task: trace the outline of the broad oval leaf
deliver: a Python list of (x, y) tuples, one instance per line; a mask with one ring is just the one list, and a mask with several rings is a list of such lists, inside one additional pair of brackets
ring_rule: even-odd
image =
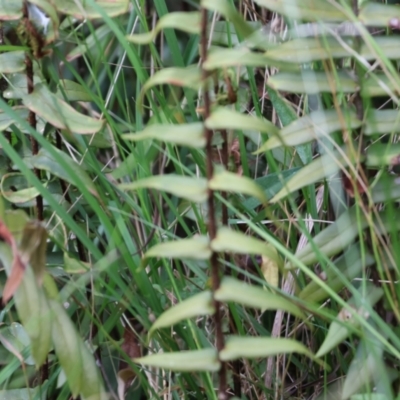
[(355, 129), (361, 126), (361, 121), (357, 118), (356, 113), (352, 110), (347, 113), (342, 110), (340, 115), (334, 110), (325, 110), (321, 111), (315, 111), (294, 121), (280, 130), (278, 135), (272, 137), (263, 145), (257, 150), (256, 154), (268, 150), (284, 145), (287, 146), (295, 146), (325, 137), (333, 132), (343, 129)]
[(269, 244), (263, 241), (226, 227), (222, 227), (218, 229), (216, 237), (211, 242), (211, 249), (217, 252), (230, 252), (242, 254), (250, 254), (254, 255), (261, 254), (275, 261), (280, 266), (281, 262), (276, 252), (271, 248)]
[(354, 317), (353, 313), (357, 314), (364, 319), (368, 319), (369, 316), (366, 310), (362, 305), (368, 304), (372, 308), (383, 295), (383, 289), (381, 288), (370, 285), (366, 288), (362, 287), (359, 292), (361, 297), (360, 304), (353, 297), (348, 303), (348, 308), (343, 308), (336, 318), (341, 322), (333, 321), (330, 326), (324, 341), (321, 346), (316, 355), (318, 357), (322, 357), (343, 341), (360, 325), (358, 320)]
[(85, 399), (94, 398), (92, 399), (106, 400), (108, 397), (105, 392), (99, 372), (92, 355), (89, 351), (88, 347), (82, 340), (62, 305), (54, 300), (49, 300), (50, 306), (54, 316), (53, 321), (52, 338), (57, 357), (66, 376), (71, 392), (75, 398), (79, 393)]
[(23, 1), (21, 0), (12, 0), (14, 1), (6, 0), (0, 0), (0, 21), (20, 20), (18, 19), (22, 18), (22, 15)]
[(12, 52), (7, 52), (0, 54), (0, 73), (14, 73), (24, 71), (26, 67), (25, 60), (25, 51), (10, 51)]
[(400, 10), (397, 5), (381, 4), (375, 2), (367, 1), (369, 2), (364, 2), (360, 9), (359, 13), (358, 18), (363, 24), (367, 26), (382, 27), (390, 27), (390, 20), (400, 20)]
[(308, 348), (299, 342), (291, 339), (264, 337), (250, 337), (230, 336), (226, 341), (225, 346), (218, 355), (222, 361), (231, 361), (240, 358), (246, 358), (250, 359), (255, 358), (263, 358), (281, 354), (301, 353), (307, 356), (317, 362), (321, 363)]
[(351, 74), (344, 71), (337, 72), (337, 77), (329, 73), (321, 71), (311, 71), (307, 70), (296, 73), (288, 72), (281, 72), (268, 78), (268, 85), (275, 90), (287, 91), (295, 93), (317, 94), (322, 92), (335, 93), (353, 93), (358, 91), (359, 87), (355, 79), (351, 75)]
[(23, 181), (22, 186), (30, 185), (21, 173), (8, 173), (3, 175), (0, 184), (0, 188), (2, 196), (11, 203), (15, 204), (19, 204), (28, 202), (36, 198), (40, 193), (35, 187), (26, 187), (20, 188), (21, 181)]
[(187, 200), (200, 203), (206, 201), (208, 197), (208, 193), (207, 180), (203, 178), (195, 178), (183, 176), (175, 174), (170, 174), (166, 175), (159, 175), (139, 180), (135, 182), (118, 185), (121, 190), (135, 190), (144, 188), (161, 190), (172, 194), (179, 197), (187, 199)]
[[(0, 112), (0, 131), (6, 130), (13, 124), (24, 133), (29, 133), (25, 127), (21, 126), (20, 121), (26, 121), (28, 117), (29, 111), (26, 107), (21, 106), (13, 107), (13, 111), (18, 115), (17, 119), (15, 119), (6, 113), (4, 112)], [(42, 119), (37, 119), (37, 123), (36, 130), (41, 133), (43, 133), (45, 124)]]
[(210, 315), (214, 313), (215, 309), (213, 303), (212, 293), (209, 291), (204, 291), (189, 298), (172, 307), (160, 315), (154, 323), (149, 332), (150, 336), (154, 330), (166, 327), (169, 327), (183, 320), (202, 315)]
[(295, 71), (300, 70), (299, 66), (290, 63), (269, 57), (269, 53), (264, 54), (251, 51), (248, 47), (240, 46), (242, 47), (230, 48), (211, 48), (203, 67), (207, 70), (219, 69), (242, 65), (252, 67), (260, 67), (268, 65)]
[(59, 81), (57, 90), (56, 95), (62, 99), (64, 99), (64, 95), (68, 101), (80, 101), (89, 102), (93, 100), (93, 94), (91, 93), (80, 84), (76, 82), (67, 79), (63, 79)]
[(136, 133), (125, 134), (121, 136), (124, 140), (138, 141), (148, 139), (156, 139), (165, 142), (195, 148), (204, 148), (206, 141), (204, 133), (204, 125), (201, 123), (192, 123), (190, 124), (173, 125), (161, 124), (156, 124), (148, 125), (143, 131)]
[(216, 130), (221, 129), (250, 130), (259, 131), (266, 134), (275, 135), (279, 133), (279, 128), (266, 119), (262, 119), (255, 116), (247, 115), (224, 107), (220, 107), (211, 113), (210, 117), (206, 119), (205, 124), (207, 128)]
[[(32, 157), (31, 160), (32, 166), (38, 169), (47, 171), (52, 174), (70, 183), (79, 188), (83, 184), (93, 195), (98, 196), (97, 189), (92, 180), (81, 165), (76, 162), (65, 153), (53, 147), (52, 151), (56, 154), (56, 158), (45, 149), (41, 148), (38, 154)], [(73, 172), (73, 174), (69, 174), (61, 164), (60, 166), (59, 158), (61, 158), (69, 167)]]
[(263, 310), (282, 310), (302, 319), (306, 319), (306, 315), (302, 312), (300, 308), (295, 305), (292, 300), (266, 290), (262, 288), (247, 284), (230, 277), (224, 277), (220, 286), (215, 293), (215, 299), (222, 302), (234, 302), (245, 306)]
[[(304, 38), (294, 39), (284, 43), (268, 51), (267, 56), (273, 60), (296, 63), (300, 63), (302, 64), (320, 60), (326, 60), (332, 58), (340, 58), (349, 56), (349, 52), (335, 38), (329, 37), (331, 38), (324, 38), (322, 41), (321, 38)], [(346, 44), (350, 47), (354, 47), (354, 39), (343, 39)]]
[[(54, 7), (61, 13), (73, 16), (75, 18), (83, 20), (84, 19), (91, 19), (102, 18), (102, 15), (97, 11), (96, 7), (92, 6), (90, 1), (81, 2), (77, 2), (73, 0), (54, 0), (53, 3)], [(127, 12), (129, 5), (129, 0), (98, 0), (94, 1), (98, 7), (102, 8), (105, 13), (110, 17), (118, 16)]]
[(40, 221), (32, 220), (25, 225), (19, 247), (22, 260), (30, 264), (37, 281), (41, 286), (44, 274), (45, 274), (46, 262), (47, 235), (47, 231), (44, 225)]
[(304, 0), (300, 1), (296, 0), (255, 0), (255, 2), (261, 6), (290, 18), (300, 20), (313, 21), (342, 22), (347, 20), (348, 18), (344, 10), (339, 6), (327, 0)]
[(225, 170), (221, 170), (219, 171), (215, 171), (213, 176), (208, 185), (210, 189), (215, 190), (226, 191), (248, 195), (253, 196), (259, 199), (264, 204), (267, 200), (266, 196), (263, 190), (251, 179), (247, 177), (238, 175), (234, 173), (229, 172)]
[(29, 400), (34, 399), (47, 400), (47, 390), (42, 386), (44, 385), (40, 385), (33, 388), (9, 389), (0, 389), (0, 398), (3, 400)]
[[(22, 351), (26, 348), (30, 346), (30, 341), (29, 336), (23, 326), (18, 323), (14, 322), (7, 326), (3, 326), (0, 330), (0, 342), (6, 350), (7, 349), (10, 353), (22, 358)], [(23, 358), (24, 362), (28, 365), (35, 365), (35, 362), (30, 354), (27, 357)], [(1, 397), (1, 390), (0, 395)]]
[(103, 121), (92, 118), (81, 114), (64, 101), (51, 92), (42, 84), (37, 84), (31, 94), (22, 96), (22, 98), (24, 105), (41, 117), (44, 120), (49, 122), (56, 127), (62, 129), (67, 129), (73, 132), (84, 134), (99, 132), (103, 125)]
[[(9, 99), (21, 99), (23, 96), (28, 94), (27, 89), (27, 81), (26, 74), (20, 73), (15, 73), (8, 76), (8, 81), (9, 85), (3, 93), (4, 98)], [(39, 75), (35, 73), (33, 79), (34, 85), (41, 83), (43, 80)]]
[[(23, 325), (30, 338), (31, 346), (31, 353), (38, 368), (45, 361), (51, 346), (52, 315), (49, 308), (48, 302), (43, 292), (39, 287), (31, 268), (27, 266), (19, 283), (17, 290), (13, 294), (18, 314)], [(13, 260), (16, 256), (12, 254), (10, 247), (4, 242), (0, 242), (0, 259), (9, 277), (12, 277), (12, 271), (15, 266)]]
[(194, 11), (196, 12), (171, 12), (161, 17), (156, 26), (152, 31), (146, 33), (130, 35), (126, 37), (128, 41), (138, 44), (146, 44), (151, 42), (161, 30), (168, 28), (172, 28), (194, 34), (199, 34), (201, 26), (201, 17), (200, 12)]
[(185, 351), (175, 352), (154, 354), (139, 358), (134, 359), (134, 362), (147, 366), (171, 370), (171, 371), (184, 372), (206, 371), (211, 372), (217, 372), (220, 368), (220, 363), (215, 349), (206, 349), (204, 350)]
[(206, 236), (199, 236), (193, 238), (176, 240), (157, 244), (151, 248), (145, 253), (144, 258), (158, 257), (185, 259), (208, 260), (211, 256), (211, 250), (209, 240)]
[(202, 83), (202, 74), (201, 69), (197, 66), (192, 65), (187, 67), (177, 67), (165, 68), (157, 72), (151, 77), (147, 81), (143, 86), (142, 92), (138, 102), (138, 106), (140, 107), (142, 103), (144, 94), (151, 88), (158, 85), (162, 85), (166, 84), (185, 87), (197, 90), (201, 87)]

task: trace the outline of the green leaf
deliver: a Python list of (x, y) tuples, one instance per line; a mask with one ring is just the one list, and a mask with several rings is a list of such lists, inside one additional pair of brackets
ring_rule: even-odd
[(361, 96), (366, 97), (372, 97), (387, 96), (392, 93), (399, 94), (398, 86), (394, 86), (391, 78), (385, 74), (381, 73), (377, 73), (368, 77), (364, 82), (361, 89)]
[(0, 54), (0, 73), (14, 73), (24, 71), (26, 67), (25, 60), (25, 51), (13, 51), (11, 52), (7, 52)]
[[(18, 288), (14, 294), (14, 299), (18, 314), (23, 325), (30, 338), (31, 346), (31, 353), (35, 361), (37, 367), (41, 366), (46, 359), (51, 347), (52, 315), (50, 311), (48, 302), (43, 292), (39, 287), (34, 275), (33, 270), (28, 266), (25, 270), (21, 281)], [(0, 259), (8, 275), (10, 274), (13, 261), (13, 257), (10, 247), (4, 242), (0, 242)]]
[(259, 287), (242, 282), (230, 277), (224, 277), (220, 286), (215, 293), (215, 299), (221, 302), (234, 302), (248, 307), (252, 307), (263, 311), (270, 310), (282, 310), (302, 319), (306, 318), (305, 314), (294, 304), (292, 300), (288, 299)]
[(144, 94), (151, 88), (157, 85), (162, 85), (166, 84), (185, 87), (197, 90), (201, 88), (202, 82), (202, 76), (201, 69), (197, 66), (192, 65), (187, 67), (177, 67), (165, 68), (157, 72), (147, 80), (143, 87), (138, 103), (139, 108), (142, 103)]
[(212, 178), (209, 182), (209, 188), (213, 190), (228, 191), (236, 193), (246, 194), (258, 198), (264, 204), (267, 200), (265, 194), (261, 188), (251, 179), (247, 177), (238, 175), (224, 170), (215, 171), (215, 172)]
[(358, 18), (360, 22), (367, 26), (380, 27), (386, 28), (390, 25), (390, 21), (392, 20), (400, 19), (400, 10), (397, 5), (381, 4), (369, 1), (363, 4), (360, 9)]
[(348, 19), (345, 13), (341, 9), (341, 8), (332, 3), (327, 0), (304, 0), (300, 1), (296, 0), (255, 0), (255, 3), (270, 10), (281, 14), (289, 18), (293, 19), (310, 21), (341, 22), (345, 21)]
[(172, 307), (160, 315), (158, 319), (154, 323), (149, 332), (150, 336), (154, 330), (166, 327), (169, 327), (183, 320), (202, 315), (212, 315), (215, 311), (213, 304), (212, 293), (209, 291), (204, 291), (189, 298)]
[(368, 319), (369, 315), (365, 308), (362, 305), (368, 304), (372, 308), (383, 295), (383, 289), (381, 288), (370, 285), (367, 288), (361, 287), (359, 292), (361, 297), (360, 302), (356, 301), (354, 297), (347, 303), (350, 309), (347, 307), (341, 310), (337, 317), (338, 323), (337, 321), (333, 321), (330, 326), (324, 341), (316, 355), (318, 357), (322, 357), (347, 338), (360, 324), (358, 320), (354, 317), (353, 313), (357, 314), (364, 319)]
[(197, 237), (167, 242), (157, 244), (151, 248), (145, 253), (144, 258), (157, 257), (174, 258), (187, 259), (206, 260), (210, 258), (211, 254), (209, 239), (205, 236), (199, 236)]
[[(20, 73), (16, 73), (8, 76), (8, 82), (9, 84), (7, 88), (3, 93), (4, 98), (9, 99), (21, 99), (25, 95), (27, 95), (27, 81), (26, 74)], [(35, 73), (33, 79), (35, 85), (44, 81), (39, 75)]]
[[(27, 120), (29, 111), (26, 107), (21, 106), (13, 107), (13, 111), (18, 115), (18, 120), (13, 118), (6, 113), (0, 111), (0, 131), (6, 130), (13, 124), (24, 133), (29, 133), (20, 123), (21, 120)], [(36, 130), (42, 134), (44, 130), (44, 123), (42, 119), (37, 119), (37, 125)]]
[(167, 28), (171, 28), (194, 34), (199, 34), (201, 26), (201, 17), (200, 12), (194, 11), (196, 12), (171, 12), (161, 17), (156, 26), (152, 31), (140, 34), (136, 34), (127, 36), (127, 40), (133, 43), (140, 44), (146, 44), (152, 42), (160, 31)]
[(5, 21), (18, 20), (22, 18), (22, 10), (23, 4), (22, 0), (12, 0), (14, 1), (6, 0), (0, 0), (0, 20)]
[(244, 20), (242, 16), (233, 5), (226, 0), (220, 0), (216, 1), (212, 0), (201, 0), (201, 6), (209, 10), (222, 15), (233, 24), (238, 35), (239, 35), (243, 38), (245, 38), (253, 33), (253, 30), (249, 24)]
[(295, 71), (299, 70), (299, 66), (294, 65), (286, 62), (270, 58), (268, 53), (264, 54), (251, 51), (248, 47), (226, 48), (211, 48), (203, 67), (207, 70), (212, 70), (244, 65), (251, 67), (262, 67), (267, 64), (273, 66)]
[(190, 201), (202, 203), (207, 200), (208, 196), (207, 180), (203, 178), (195, 178), (172, 174), (160, 175), (142, 179), (135, 182), (118, 185), (121, 190), (135, 190), (144, 188), (151, 189), (155, 189), (167, 192)]
[[(361, 271), (370, 266), (375, 262), (374, 258), (368, 253), (361, 257), (359, 242), (349, 248), (341, 257), (334, 262), (336, 268), (350, 281), (357, 277), (361, 272)], [(321, 302), (330, 297), (330, 294), (315, 281), (311, 281), (307, 286), (302, 289), (298, 296), (301, 299), (308, 302)], [(338, 294), (344, 286), (343, 280), (339, 277), (334, 269), (328, 267), (328, 270), (320, 273), (319, 277), (324, 280), (331, 290)]]
[(220, 107), (213, 111), (209, 118), (206, 119), (205, 124), (207, 128), (215, 130), (222, 129), (249, 130), (259, 131), (266, 134), (275, 135), (279, 133), (279, 129), (274, 124), (267, 120), (248, 115), (223, 107)]
[(126, 140), (137, 141), (148, 139), (155, 139), (163, 141), (163, 142), (172, 143), (193, 148), (203, 148), (206, 142), (204, 134), (204, 125), (201, 123), (192, 123), (190, 124), (173, 125), (161, 124), (156, 124), (148, 125), (142, 132), (121, 135), (122, 138)]
[[(18, 323), (14, 322), (7, 326), (3, 326), (0, 330), (0, 343), (11, 353), (15, 355), (18, 354), (21, 356), (24, 349), (30, 346), (30, 340), (28, 335), (26, 331), (22, 325)], [(35, 361), (33, 359), (30, 355), (24, 358), (24, 362), (28, 365), (35, 365)], [(0, 392), (0, 399), (1, 397), (1, 390)]]
[(363, 390), (373, 378), (373, 380), (376, 386), (382, 388), (380, 380), (384, 374), (388, 378), (390, 374), (383, 362), (383, 346), (376, 338), (372, 336), (370, 332), (367, 332), (366, 337), (359, 344), (355, 355), (351, 362), (350, 366), (346, 375), (343, 386), (342, 399), (347, 399), (351, 397), (351, 400), (364, 400), (380, 400), (373, 395), (379, 395), (381, 400), (385, 400), (389, 397), (376, 393), (366, 394), (365, 397), (358, 396), (356, 397), (352, 395)]
[(280, 130), (278, 135), (271, 138), (257, 150), (256, 154), (262, 152), (281, 146), (295, 146), (326, 137), (333, 132), (343, 129), (355, 129), (361, 126), (361, 121), (357, 119), (356, 113), (351, 109), (347, 114), (344, 109), (339, 116), (336, 110), (324, 110), (322, 111), (315, 111), (305, 116), (294, 121)]
[(321, 253), (328, 257), (337, 254), (348, 246), (359, 235), (359, 229), (364, 229), (368, 224), (368, 222), (364, 215), (358, 216), (356, 208), (351, 208), (342, 214), (335, 222), (324, 229), (313, 238), (313, 247), (310, 242), (298, 252), (296, 253), (296, 257), (303, 263), (307, 265), (318, 262), (319, 256), (315, 253), (314, 248), (318, 248)]
[(203, 350), (185, 351), (154, 354), (144, 357), (134, 359), (134, 362), (147, 366), (171, 370), (171, 371), (184, 372), (204, 371), (215, 372), (220, 369), (220, 363), (218, 359), (216, 350), (212, 349), (207, 349)]
[(67, 378), (68, 384), (73, 395), (75, 397), (79, 394), (86, 399), (90, 398), (102, 400), (106, 400), (108, 397), (105, 393), (99, 371), (89, 350), (78, 334), (74, 326), (62, 305), (54, 300), (49, 300), (50, 306), (54, 316), (52, 334), (52, 338), (56, 353), (61, 366)]
[(400, 133), (400, 115), (398, 110), (377, 110), (373, 109), (368, 111), (364, 132), (365, 135), (381, 134)]
[(383, 173), (381, 177), (375, 185), (371, 189), (371, 193), (373, 202), (378, 203), (393, 200), (400, 198), (400, 186), (399, 177), (391, 175), (387, 173)]
[[(90, 1), (81, 2), (77, 2), (73, 0), (54, 0), (53, 4), (57, 9), (61, 13), (73, 16), (75, 18), (83, 20), (86, 19), (91, 19), (102, 18), (102, 15), (92, 6)], [(96, 0), (98, 1), (93, 1), (97, 6), (101, 7), (106, 14), (110, 17), (118, 16), (127, 12), (129, 5), (129, 0)]]
[[(31, 158), (31, 162), (33, 167), (38, 169), (47, 171), (55, 176), (64, 180), (79, 188), (83, 183), (89, 191), (89, 192), (98, 197), (97, 189), (92, 180), (81, 165), (76, 162), (65, 153), (54, 147), (51, 151), (56, 153), (56, 158), (45, 149), (41, 148), (38, 154)], [(72, 170), (74, 175), (71, 175), (61, 166), (58, 160), (61, 158)]]
[(86, 36), (79, 42), (80, 44), (74, 46), (72, 50), (66, 55), (66, 60), (71, 61), (79, 57), (80, 57), (88, 52), (91, 54), (95, 53), (97, 47), (105, 42), (108, 43), (109, 39), (112, 34), (111, 30), (108, 24), (103, 24), (92, 33)]
[(31, 94), (22, 96), (22, 99), (25, 106), (45, 120), (49, 122), (56, 127), (62, 129), (67, 129), (73, 132), (84, 134), (94, 133), (100, 130), (103, 125), (103, 121), (92, 118), (79, 113), (73, 108), (54, 94), (49, 91), (43, 84), (36, 84), (34, 90)]
[[(396, 36), (374, 36), (373, 39), (375, 41), (374, 45), (379, 48), (379, 54), (383, 53), (382, 54), (389, 59), (393, 60), (400, 59), (400, 50), (398, 45), (398, 41)], [(380, 56), (374, 50), (370, 44), (364, 43), (361, 48), (360, 52), (360, 56), (368, 61), (372, 61), (378, 58)]]
[[(331, 37), (322, 39), (320, 38), (304, 38), (294, 39), (284, 43), (268, 51), (268, 57), (274, 60), (301, 64), (308, 63), (315, 61), (324, 60), (349, 56), (348, 50), (345, 49), (342, 44), (338, 42), (336, 38)], [(347, 39), (342, 39), (350, 48), (354, 47), (354, 39), (349, 38)]]
[(64, 271), (68, 273), (69, 274), (82, 274), (89, 271), (91, 266), (90, 263), (83, 262), (74, 258), (69, 256), (67, 252), (64, 252), (63, 262), (64, 260), (63, 267)]
[(21, 178), (26, 186), (28, 183), (22, 174), (18, 173), (9, 173), (3, 175), (1, 181), (0, 185), (1, 191), (2, 196), (10, 202), (14, 204), (19, 204), (28, 202), (36, 198), (40, 193), (35, 187), (20, 188)]
[(304, 167), (287, 181), (285, 186), (270, 200), (271, 203), (275, 203), (297, 190), (301, 188), (319, 181), (323, 179), (328, 178), (335, 174), (341, 167), (344, 163), (344, 159), (343, 156), (336, 153), (332, 154), (328, 153), (314, 160)]
[(250, 359), (255, 358), (263, 358), (276, 355), (296, 353), (304, 354), (315, 361), (319, 362), (314, 355), (301, 343), (294, 340), (281, 338), (259, 337), (250, 337), (230, 336), (226, 341), (225, 346), (219, 354), (221, 361), (231, 361), (240, 358), (246, 358)]
[[(289, 170), (285, 170), (280, 173), (274, 173), (263, 176), (255, 179), (255, 182), (261, 187), (262, 187), (267, 197), (272, 197), (281, 190), (284, 185), (286, 180), (287, 180), (298, 172), (301, 168), (293, 168)], [(243, 203), (243, 208), (249, 210), (253, 210), (261, 204), (259, 200), (255, 198), (248, 198)]]
[(375, 143), (368, 147), (367, 152), (366, 165), (370, 167), (381, 167), (389, 165), (398, 165), (400, 162), (400, 143), (386, 143)]
[(68, 101), (80, 101), (89, 102), (93, 100), (93, 94), (91, 93), (80, 84), (67, 79), (63, 79), (58, 82), (58, 87), (56, 95), (62, 99), (64, 99), (64, 95)]
[(24, 227), (20, 244), (19, 245), (19, 249), (21, 254), (22, 260), (29, 263), (32, 268), (36, 279), (41, 286), (46, 268), (47, 231), (46, 228), (40, 221), (30, 219)]
[(29, 400), (36, 399), (47, 400), (47, 390), (44, 389), (44, 385), (40, 385), (34, 388), (10, 389), (4, 390), (0, 390), (0, 396), (1, 400)]
[(322, 92), (335, 93), (352, 93), (357, 92), (359, 88), (357, 83), (350, 73), (343, 71), (336, 72), (335, 75), (321, 71), (315, 71), (305, 70), (298, 73), (284, 72), (277, 73), (268, 79), (268, 86), (276, 90), (287, 91), (295, 93), (317, 94)]
[(264, 255), (280, 264), (282, 263), (275, 251), (271, 248), (269, 244), (263, 241), (247, 235), (238, 231), (233, 230), (227, 227), (222, 227), (218, 229), (216, 237), (211, 242), (211, 249), (217, 252), (230, 252), (242, 254)]

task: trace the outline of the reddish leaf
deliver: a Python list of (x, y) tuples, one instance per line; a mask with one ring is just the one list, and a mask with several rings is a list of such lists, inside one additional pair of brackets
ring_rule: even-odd
[(22, 280), (25, 270), (26, 266), (23, 262), (19, 253), (17, 247), (15, 240), (11, 233), (5, 224), (0, 220), (0, 240), (2, 240), (10, 246), (13, 254), (13, 261), (10, 273), (3, 291), (3, 304), (7, 303), (9, 299), (13, 296), (15, 292), (18, 288)]

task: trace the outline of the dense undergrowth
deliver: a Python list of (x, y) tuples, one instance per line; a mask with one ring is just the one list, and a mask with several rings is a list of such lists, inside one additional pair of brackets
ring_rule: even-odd
[(400, 7), (382, 2), (311, 0), (199, 1), (21, 0), (0, 2), (0, 243), (2, 308), (0, 312), (0, 398), (162, 399), (399, 399), (400, 318), (398, 209), (400, 148), (396, 138), (400, 130), (399, 112)]

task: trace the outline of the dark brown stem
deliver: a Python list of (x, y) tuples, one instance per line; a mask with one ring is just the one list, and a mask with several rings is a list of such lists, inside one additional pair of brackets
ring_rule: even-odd
[[(33, 64), (31, 56), (27, 51), (25, 58), (26, 69), (27, 85), (27, 90), (28, 94), (32, 93), (34, 89), (34, 79)], [(36, 216), (39, 221), (43, 221), (43, 199), (41, 195), (36, 196)], [(36, 114), (31, 110), (28, 115), (28, 122), (32, 129), (36, 130), (37, 125)], [(30, 134), (30, 138), (32, 153), (33, 156), (38, 154), (39, 149), (38, 144), (35, 138)], [(29, 21), (29, 17), (28, 10), (27, 1), (25, 0), (23, 6), (23, 21)], [(36, 176), (40, 181), (41, 177), (40, 170), (36, 168), (33, 170)]]
[[(204, 118), (206, 119), (210, 116), (211, 110), (211, 103), (209, 95), (207, 82), (209, 74), (203, 67), (205, 61), (207, 56), (207, 32), (208, 14), (206, 9), (202, 9), (201, 30), (201, 58), (202, 76), (204, 84), (203, 90), (204, 108)], [(224, 346), (224, 338), (222, 330), (222, 316), (219, 302), (214, 298), (215, 313), (214, 318), (216, 337), (216, 347), (219, 355)], [(212, 240), (216, 237), (217, 226), (215, 216), (215, 207), (213, 191), (209, 190), (208, 199), (208, 229), (209, 239)], [(206, 172), (208, 181), (212, 179), (214, 171), (212, 157), (212, 140), (213, 132), (209, 129), (205, 127), (206, 147)], [(211, 268), (212, 288), (213, 294), (220, 287), (220, 275), (218, 258), (218, 254), (213, 251), (210, 261)], [(224, 400), (228, 399), (227, 388), (227, 376), (226, 363), (221, 362), (221, 367), (219, 371), (219, 377), (218, 400)]]

